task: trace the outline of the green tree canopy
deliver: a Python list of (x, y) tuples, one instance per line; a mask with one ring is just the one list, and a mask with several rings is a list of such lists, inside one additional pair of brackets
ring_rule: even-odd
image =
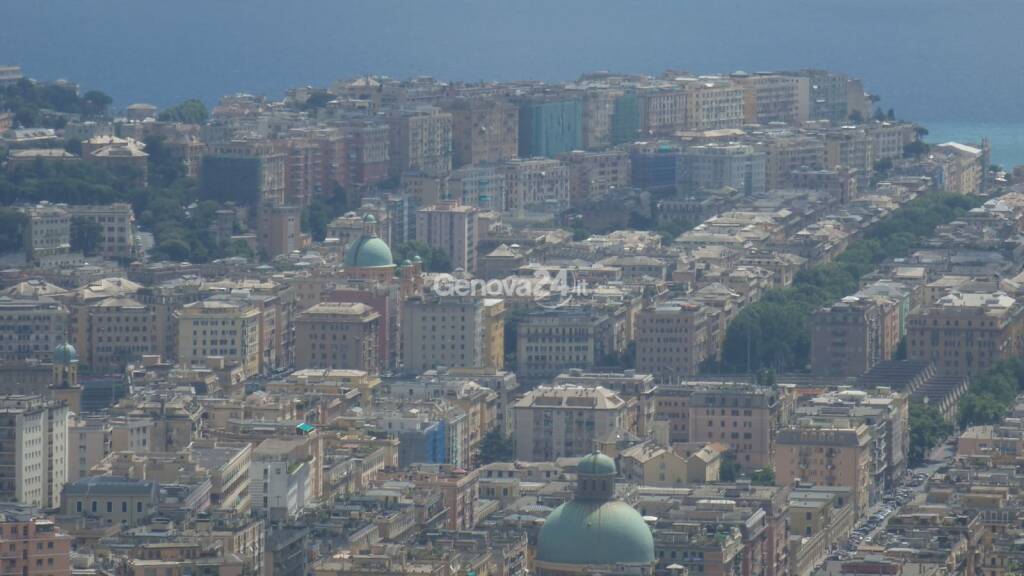
[(497, 428), (493, 428), (487, 432), (481, 440), (476, 457), (476, 463), (479, 465), (484, 465), (496, 462), (508, 462), (513, 460), (514, 454), (512, 439), (504, 434)]
[(166, 122), (179, 122), (189, 124), (203, 124), (209, 119), (209, 113), (204, 103), (197, 99), (190, 99), (162, 111), (158, 116), (158, 120)]
[(97, 254), (103, 235), (103, 227), (98, 223), (82, 217), (74, 217), (71, 222), (70, 231), (70, 241), (71, 249), (75, 251), (80, 251), (87, 256), (93, 256)]

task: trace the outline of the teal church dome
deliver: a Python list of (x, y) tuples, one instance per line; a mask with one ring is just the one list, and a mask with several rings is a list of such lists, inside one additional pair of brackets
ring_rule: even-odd
[(65, 342), (65, 343), (58, 345), (53, 352), (53, 363), (58, 364), (70, 364), (78, 361), (78, 356), (75, 347), (69, 343)]
[(393, 267), (394, 263), (391, 250), (385, 242), (377, 237), (364, 235), (351, 243), (347, 248), (345, 254), (345, 266), (351, 268), (374, 268)]
[(652, 533), (640, 513), (627, 503), (613, 499), (614, 479), (617, 473), (614, 461), (606, 455), (596, 452), (581, 459), (577, 466), (578, 483), (574, 499), (561, 505), (550, 514), (539, 532), (536, 561), (556, 565), (601, 566), (624, 565), (654, 566), (655, 558)]

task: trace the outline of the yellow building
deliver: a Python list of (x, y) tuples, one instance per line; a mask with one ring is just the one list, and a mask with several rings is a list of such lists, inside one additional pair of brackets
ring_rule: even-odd
[(244, 302), (225, 300), (207, 300), (186, 304), (178, 314), (179, 327), (178, 338), (179, 362), (187, 366), (207, 364), (209, 358), (219, 357), (241, 366), (245, 377), (251, 377), (259, 373), (260, 359), (260, 312), (253, 306)]
[(298, 315), (295, 322), (296, 342), (296, 367), (300, 369), (309, 368), (334, 368), (364, 370), (371, 373), (377, 373), (381, 367), (378, 348), (380, 315), (371, 307), (361, 303), (335, 302), (322, 302), (311, 307)]
[(777, 485), (787, 485), (798, 479), (824, 486), (846, 486), (853, 491), (854, 508), (858, 516), (867, 510), (872, 486), (871, 469), (871, 436), (868, 428), (864, 425), (841, 427), (835, 421), (830, 421), (827, 426), (810, 420), (804, 420), (800, 425), (780, 431), (776, 440), (775, 472)]

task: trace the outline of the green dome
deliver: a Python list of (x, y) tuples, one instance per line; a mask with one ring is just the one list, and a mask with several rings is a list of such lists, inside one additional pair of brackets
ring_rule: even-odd
[(577, 465), (577, 472), (589, 475), (608, 475), (615, 476), (617, 472), (616, 464), (612, 458), (600, 452), (594, 452), (582, 458)]
[(69, 364), (77, 362), (78, 360), (77, 352), (74, 346), (66, 342), (57, 346), (53, 353), (53, 362), (57, 364)]
[(556, 508), (549, 516), (539, 532), (536, 560), (542, 562), (577, 565), (651, 564), (655, 561), (653, 537), (642, 517), (632, 506), (620, 501), (603, 501), (572, 500)]
[(347, 248), (345, 254), (345, 267), (369, 268), (392, 267), (394, 263), (391, 251), (387, 244), (379, 238), (371, 236), (363, 236), (351, 243)]

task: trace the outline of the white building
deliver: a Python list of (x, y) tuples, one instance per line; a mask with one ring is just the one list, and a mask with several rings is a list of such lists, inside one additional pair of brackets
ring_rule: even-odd
[(12, 395), (0, 397), (0, 437), (5, 439), (0, 445), (0, 500), (13, 501), (23, 504), (45, 508), (59, 508), (62, 487), (68, 481), (68, 409), (65, 403), (45, 400), (42, 396)]

